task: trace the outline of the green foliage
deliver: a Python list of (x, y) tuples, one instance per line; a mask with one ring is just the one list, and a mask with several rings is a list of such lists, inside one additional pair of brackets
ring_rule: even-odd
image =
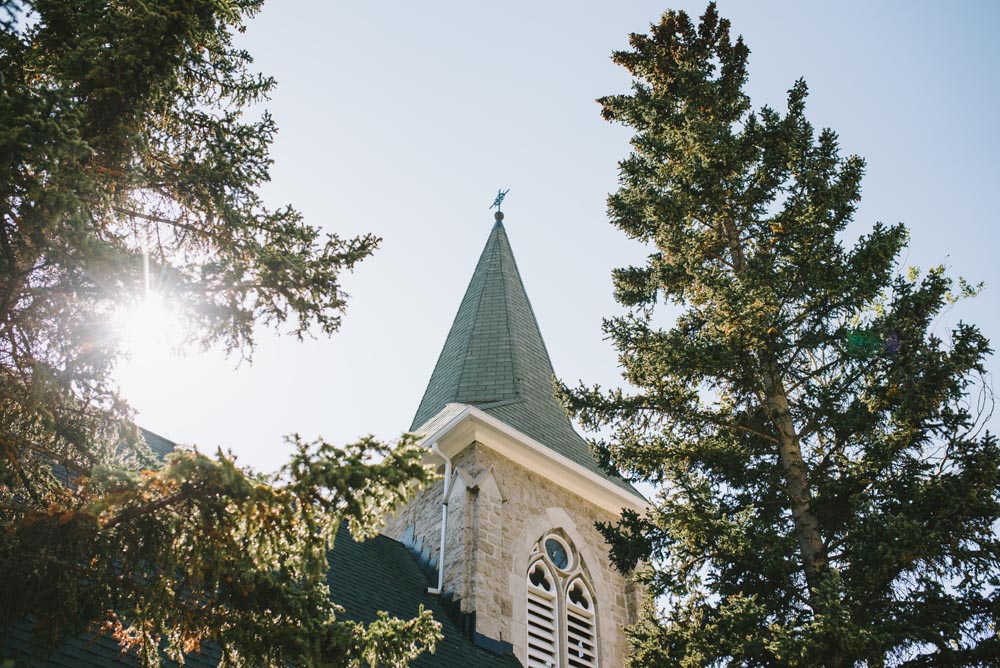
[[(908, 239), (904, 227), (877, 225), (848, 249), (842, 240), (860, 197), (863, 160), (841, 156), (834, 131), (815, 131), (805, 118), (806, 84), (793, 84), (784, 111), (752, 108), (745, 91), (748, 49), (711, 4), (697, 25), (683, 12), (667, 12), (647, 35), (631, 35), (631, 50), (613, 55), (634, 77), (632, 93), (600, 99), (605, 119), (633, 128), (632, 153), (620, 163), (620, 189), (608, 199), (613, 224), (652, 250), (645, 264), (614, 271), (615, 298), (630, 311), (605, 323), (632, 391), (564, 390), (565, 402), (588, 428), (609, 430), (611, 437), (597, 442), (598, 454), (629, 476), (661, 483), (653, 509), (647, 516), (628, 515), (616, 526), (603, 526), (616, 564), (624, 570), (637, 566), (650, 594), (643, 615), (630, 630), (633, 666), (987, 666), (999, 661), (1000, 573), (1000, 446), (981, 424), (991, 397), (981, 380), (990, 345), (975, 326), (960, 322), (944, 341), (935, 334), (936, 317), (954, 300), (952, 281), (939, 269), (908, 278), (898, 274), (898, 258)], [(662, 310), (680, 306), (677, 320), (663, 328)], [(971, 296), (977, 289), (960, 281), (958, 295)], [(980, 406), (970, 406), (969, 392), (982, 391)]]
[(54, 644), (67, 634), (83, 633), (97, 626), (120, 641), (124, 649), (135, 650), (146, 665), (158, 665), (161, 648), (174, 661), (210, 640), (221, 647), (225, 665), (324, 666), (401, 665), (439, 639), (438, 626), (427, 611), (407, 622), (383, 617), (368, 627), (339, 619), (327, 583), (327, 556), (340, 522), (346, 519), (359, 536), (369, 532), (380, 516), (405, 499), (412, 482), (425, 482), (430, 475), (420, 462), (422, 451), (409, 436), (393, 449), (367, 438), (342, 450), (323, 442), (308, 444), (294, 437), (297, 454), (278, 476), (266, 480), (249, 476), (221, 451), (213, 458), (192, 451), (170, 454), (161, 470), (134, 472), (98, 467), (82, 483), (51, 496), (46, 511), (30, 511), (16, 517), (0, 538), (0, 590), (6, 592), (0, 627), (33, 615), (38, 639)]
[(327, 550), (342, 519), (360, 536), (371, 532), (380, 514), (400, 501), (411, 482), (428, 479), (411, 439), (391, 449), (368, 438), (341, 451), (325, 443), (301, 444), (280, 478), (264, 481), (238, 468), (228, 456), (178, 452), (156, 471), (152, 458), (108, 375), (121, 352), (113, 316), (143, 297), (148, 274), (192, 334), (188, 344), (219, 345), (247, 356), (252, 350), (255, 324), (269, 325), (299, 335), (337, 330), (345, 303), (338, 276), (372, 252), (379, 241), (371, 236), (348, 239), (322, 234), (290, 207), (270, 210), (257, 193), (267, 179), (275, 124), (268, 114), (248, 118), (246, 108), (265, 99), (274, 82), (249, 70), (250, 54), (233, 47), (232, 37), (260, 8), (260, 0), (153, 0), (147, 2), (0, 0), (0, 565), (0, 627), (31, 614), (39, 620), (35, 631), (50, 641), (95, 628), (112, 634), (147, 665), (159, 665), (159, 648), (175, 658), (209, 640), (221, 645), (227, 665), (400, 665), (435, 639), (437, 628), (427, 613), (410, 622), (382, 619), (368, 628), (338, 620), (325, 583)]
[(0, 369), (2, 438), (8, 463), (30, 489), (52, 487), (45, 472), (52, 459), (80, 474), (96, 463), (95, 449), (126, 440), (136, 446), (136, 434), (126, 426), (128, 412), (107, 381), (108, 370), (119, 353), (113, 316), (143, 296), (145, 254), (163, 299), (176, 306), (194, 342), (250, 352), (255, 323), (283, 324), (300, 337), (314, 327), (328, 334), (338, 328), (345, 303), (337, 276), (373, 251), (378, 239), (369, 236), (344, 240), (305, 224), (294, 209), (268, 210), (256, 192), (269, 176), (268, 148), (276, 129), (269, 114), (248, 120), (241, 109), (265, 98), (274, 81), (248, 72), (250, 55), (231, 46), (232, 33), (259, 9), (259, 0), (125, 3), (5, 2), (2, 7), (16, 16), (0, 33), (0, 138)]

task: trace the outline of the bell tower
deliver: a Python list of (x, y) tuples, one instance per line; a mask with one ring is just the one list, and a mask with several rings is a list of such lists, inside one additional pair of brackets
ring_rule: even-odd
[(602, 470), (554, 395), (552, 365), (515, 261), (503, 222), (504, 216), (499, 210), (411, 426), (428, 448), (428, 461), (440, 467), (443, 479), (419, 492), (415, 499), (387, 522), (385, 533), (411, 547), (438, 579), (437, 593), (452, 605), (462, 630), (478, 644), (499, 654), (511, 653), (527, 668), (621, 666), (627, 647), (622, 627), (634, 620), (638, 595), (629, 579), (611, 567), (607, 547), (594, 524), (616, 521), (623, 509), (644, 510), (648, 503), (630, 484)]

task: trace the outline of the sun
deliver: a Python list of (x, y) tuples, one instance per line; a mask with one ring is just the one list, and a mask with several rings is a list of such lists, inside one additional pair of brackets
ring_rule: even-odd
[(138, 375), (149, 377), (168, 372), (172, 359), (176, 358), (182, 338), (178, 315), (161, 294), (150, 290), (140, 299), (122, 309), (116, 319), (116, 329), (123, 355), (118, 364), (116, 373), (121, 383), (126, 378)]

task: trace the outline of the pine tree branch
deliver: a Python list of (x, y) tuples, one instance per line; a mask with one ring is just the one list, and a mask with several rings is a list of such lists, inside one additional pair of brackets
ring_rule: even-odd
[(214, 238), (210, 233), (189, 224), (176, 220), (166, 218), (159, 216), (121, 207), (114, 207), (114, 212), (124, 215), (166, 225), (194, 233), (209, 239)]
[(175, 494), (140, 506), (133, 506), (123, 511), (113, 518), (103, 524), (103, 529), (110, 530), (117, 526), (131, 521), (143, 515), (149, 514), (182, 502), (194, 497), (194, 490), (190, 489), (183, 489)]

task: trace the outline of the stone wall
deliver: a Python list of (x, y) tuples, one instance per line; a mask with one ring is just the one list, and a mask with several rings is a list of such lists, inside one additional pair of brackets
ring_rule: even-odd
[[(440, 540), (441, 502), (443, 479), (439, 479), (419, 490), (411, 501), (397, 511), (396, 515), (391, 515), (386, 518), (382, 533), (397, 540), (401, 540), (409, 527), (414, 527), (416, 541), (427, 551), (432, 559), (437, 560)], [(444, 472), (440, 469), (439, 474)]]
[[(598, 618), (598, 642), (602, 667), (624, 665), (626, 646), (621, 627), (634, 621), (638, 600), (630, 582), (610, 565), (602, 536), (594, 529), (594, 523), (615, 521), (616, 517), (548, 480), (542, 472), (530, 471), (478, 443), (467, 448), (453, 459), (454, 475), (449, 501), (445, 562), (445, 590), (453, 590), (462, 603), (462, 612), (476, 612), (476, 631), (490, 638), (513, 644), (517, 656), (525, 665), (527, 591), (525, 582), (531, 549), (546, 532), (559, 529), (574, 545), (583, 562), (583, 570), (594, 589)], [(442, 480), (419, 492), (415, 500), (386, 522), (385, 534), (398, 539), (413, 525), (417, 539), (423, 538), (425, 549), (436, 559), (440, 537)]]

